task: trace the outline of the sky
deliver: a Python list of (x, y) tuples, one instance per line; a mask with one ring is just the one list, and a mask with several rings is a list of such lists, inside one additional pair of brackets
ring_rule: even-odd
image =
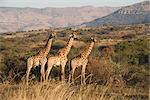
[(109, 6), (116, 7), (130, 5), (138, 2), (145, 1), (143, 0), (0, 0), (0, 7), (32, 7), (37, 8), (52, 7), (72, 7), (85, 6), (89, 5), (98, 7), (105, 6)]

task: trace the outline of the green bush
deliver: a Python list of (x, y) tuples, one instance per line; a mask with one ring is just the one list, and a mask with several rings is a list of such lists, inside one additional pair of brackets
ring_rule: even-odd
[(148, 57), (149, 45), (148, 47), (149, 43), (149, 40), (145, 38), (141, 38), (143, 39), (133, 40), (135, 41), (129, 41), (123, 42), (117, 45), (116, 46), (116, 51), (118, 59), (116, 59), (122, 63), (128, 63), (138, 65), (148, 64)]

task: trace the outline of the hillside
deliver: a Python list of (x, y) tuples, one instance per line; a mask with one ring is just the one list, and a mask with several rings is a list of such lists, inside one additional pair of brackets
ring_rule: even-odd
[(78, 25), (84, 22), (88, 22), (93, 20), (97, 18), (105, 16), (117, 10), (119, 8), (115, 7), (99, 7), (87, 6), (83, 6), (81, 7), (75, 7), (57, 8), (53, 8), (49, 7), (40, 9), (38, 8), (28, 8), (30, 7), (24, 8), (20, 8), (4, 7), (0, 7), (0, 33), (2, 32), (21, 31), (28, 30), (45, 28), (54, 27), (64, 27)]
[(118, 25), (133, 24), (137, 24), (150, 23), (150, 1), (145, 1), (140, 3), (139, 3), (124, 7), (122, 7), (122, 8), (118, 10), (113, 13), (101, 18), (96, 19), (87, 23), (83, 23), (82, 25), (89, 26), (107, 25)]

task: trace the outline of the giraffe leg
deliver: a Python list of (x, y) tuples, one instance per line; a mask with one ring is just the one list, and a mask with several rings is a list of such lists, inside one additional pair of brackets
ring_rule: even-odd
[(72, 75), (72, 81), (74, 84), (74, 74), (76, 67), (76, 66), (72, 60), (71, 64), (72, 70), (71, 77)]
[(63, 62), (61, 65), (61, 80), (64, 81), (65, 81), (65, 66), (67, 62), (67, 59), (64, 61)]
[(85, 71), (87, 63), (87, 61), (84, 61), (86, 62), (82, 65), (81, 78), (81, 84), (85, 85), (86, 84), (85, 79)]
[(52, 64), (49, 60), (48, 63), (46, 73), (46, 81), (48, 81), (48, 78), (51, 70), (53, 66), (53, 62)]
[(40, 81), (45, 81), (45, 65), (47, 61), (46, 57), (45, 60), (44, 58), (42, 62), (41, 60), (41, 77)]
[(28, 82), (30, 71), (33, 65), (33, 59), (32, 58), (28, 58), (27, 62), (27, 66), (26, 77), (26, 83), (28, 86)]
[(74, 77), (74, 73), (76, 68), (75, 66), (72, 70), (72, 82), (74, 83), (75, 82)]

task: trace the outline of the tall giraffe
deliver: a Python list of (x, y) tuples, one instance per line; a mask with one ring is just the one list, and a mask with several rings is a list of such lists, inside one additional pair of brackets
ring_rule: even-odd
[(93, 48), (94, 44), (96, 41), (96, 39), (92, 37), (91, 36), (91, 41), (83, 51), (82, 53), (81, 51), (81, 54), (73, 59), (71, 60), (72, 74), (72, 82), (74, 82), (74, 73), (76, 68), (80, 66), (82, 66), (81, 77), (81, 84), (86, 84), (85, 81), (85, 70), (88, 62), (88, 58)]
[(47, 65), (46, 75), (46, 79), (47, 81), (51, 70), (54, 65), (61, 66), (61, 78), (64, 82), (65, 76), (65, 66), (68, 60), (67, 57), (68, 54), (71, 49), (72, 46), (75, 38), (76, 38), (75, 34), (71, 34), (70, 38), (66, 46), (66, 47), (63, 48), (59, 50), (57, 55), (56, 56), (52, 56), (48, 58), (48, 64), (47, 62), (48, 67)]
[(41, 81), (45, 79), (45, 74), (44, 69), (45, 71), (45, 65), (47, 61), (47, 56), (51, 48), (53, 38), (56, 36), (56, 32), (52, 31), (49, 36), (48, 40), (44, 48), (37, 53), (36, 55), (32, 56), (27, 59), (27, 66), (26, 77), (26, 81), (28, 85), (29, 74), (32, 67), (40, 66), (41, 64), (41, 72), (40, 70), (41, 74), (41, 78), (40, 79)]

